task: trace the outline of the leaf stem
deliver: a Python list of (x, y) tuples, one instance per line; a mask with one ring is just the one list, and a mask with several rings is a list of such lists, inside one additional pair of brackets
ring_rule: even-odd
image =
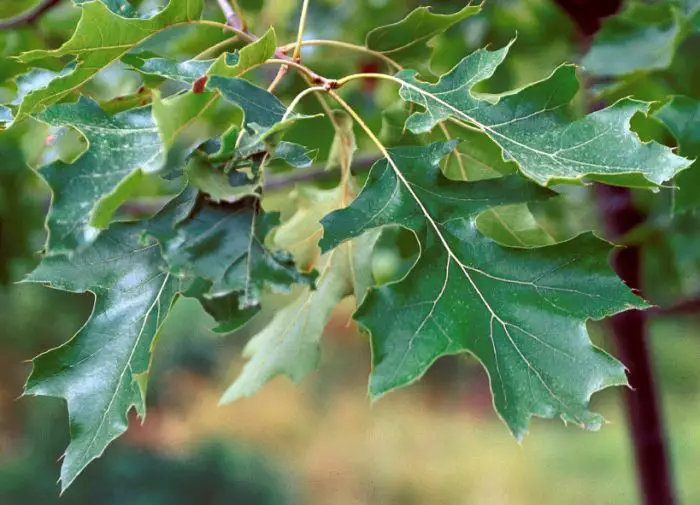
[(247, 22), (244, 15), (243, 11), (238, 4), (237, 0), (231, 0), (231, 5), (238, 18), (240, 21), (242, 30), (247, 30)]
[(295, 62), (291, 58), (287, 57), (283, 59), (277, 58), (273, 58), (266, 60), (266, 63), (275, 63), (289, 66), (298, 70), (309, 78), (314, 85), (321, 85), (327, 89), (334, 89), (338, 87), (338, 81), (334, 79), (328, 79), (318, 74), (303, 64)]
[(292, 59), (298, 62), (301, 60), (300, 55), (302, 41), (308, 12), (309, 0), (303, 0), (302, 8), (299, 22), (296, 42), (292, 56)]
[(327, 91), (323, 86), (312, 86), (308, 87), (296, 95), (292, 101), (287, 108), (281, 120), (283, 123), (293, 112), (293, 110), (304, 97), (310, 93), (322, 91)]
[(241, 30), (245, 30), (244, 25), (238, 14), (227, 0), (217, 0), (219, 6), (225, 17), (227, 24), (232, 27)]
[(266, 90), (271, 93), (272, 93), (277, 86), (288, 72), (290, 65), (284, 64), (280, 66), (280, 67), (275, 77)]
[[(311, 39), (300, 41), (300, 46), (329, 46), (341, 48), (356, 52), (367, 54), (382, 60), (398, 71), (404, 68), (396, 61), (380, 52), (368, 48), (364, 46), (331, 39)], [(280, 51), (287, 51), (295, 47), (295, 43), (291, 43), (280, 47)]]

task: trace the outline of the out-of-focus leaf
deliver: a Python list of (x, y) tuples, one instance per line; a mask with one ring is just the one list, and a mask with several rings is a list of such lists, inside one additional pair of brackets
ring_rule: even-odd
[[(655, 117), (669, 129), (677, 141), (680, 148), (680, 153), (690, 158), (700, 158), (700, 102), (684, 96), (675, 96), (656, 113)], [(676, 180), (679, 189), (675, 196), (675, 211), (682, 212), (700, 206), (700, 161), (695, 161), (691, 167), (679, 175)]]
[(376, 28), (368, 33), (365, 44), (369, 49), (385, 54), (404, 66), (415, 66), (428, 67), (432, 53), (432, 49), (429, 44), (431, 40), (452, 26), (478, 13), (482, 7), (468, 5), (459, 11), (451, 14), (438, 14), (431, 12), (430, 7), (418, 7), (402, 20), (393, 24)]
[(14, 117), (11, 109), (3, 105), (0, 105), (0, 125), (5, 125), (3, 124), (11, 123)]
[(601, 76), (619, 76), (637, 71), (663, 69), (669, 66), (679, 41), (681, 29), (681, 21), (672, 3), (668, 2), (648, 3), (632, 2), (623, 12), (607, 19), (596, 36), (590, 49), (582, 61), (583, 67), (591, 74)]

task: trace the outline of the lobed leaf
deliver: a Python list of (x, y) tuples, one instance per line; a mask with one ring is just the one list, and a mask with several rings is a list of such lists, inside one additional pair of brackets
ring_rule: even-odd
[(365, 45), (371, 50), (383, 53), (404, 66), (428, 63), (433, 52), (429, 44), (434, 38), (460, 22), (480, 12), (481, 6), (472, 6), (468, 5), (453, 14), (438, 14), (431, 11), (430, 7), (418, 7), (400, 21), (389, 25), (376, 28), (367, 34)]
[(35, 50), (23, 53), (19, 58), (23, 63), (50, 57), (59, 58), (64, 56), (73, 55), (77, 57), (77, 66), (70, 73), (56, 77), (41, 88), (35, 89), (24, 96), (16, 116), (18, 120), (32, 114), (36, 114), (44, 108), (62, 99), (72, 91), (81, 86), (98, 72), (150, 37), (170, 27), (190, 23), (199, 18), (203, 4), (202, 0), (170, 0), (167, 7), (150, 18), (126, 18), (116, 14), (101, 2), (94, 0), (81, 3), (82, 13), (72, 38), (56, 50)]
[(76, 103), (57, 104), (38, 114), (37, 119), (55, 127), (70, 126), (78, 130), (89, 144), (87, 149), (72, 165), (59, 160), (41, 169), (39, 173), (47, 182), (52, 191), (52, 204), (47, 218), (48, 238), (46, 247), (49, 253), (68, 253), (82, 249), (95, 240), (102, 229), (107, 227), (114, 212), (138, 187), (145, 178), (152, 177), (165, 163), (165, 150), (149, 108), (134, 109), (110, 117), (93, 100), (83, 97)]
[(630, 119), (638, 112), (648, 112), (649, 104), (629, 99), (623, 99), (609, 107), (577, 119), (571, 119), (566, 108), (579, 90), (574, 66), (562, 65), (548, 78), (523, 88), (499, 95), (478, 95), (472, 90), (476, 84), (490, 77), (506, 57), (509, 46), (495, 51), (481, 49), (466, 57), (435, 84), (417, 80), (414, 70), (402, 71), (395, 76), (402, 83), (400, 94), (403, 99), (423, 106), (426, 112), (417, 112), (410, 116), (405, 125), (414, 133), (426, 133), (439, 122), (451, 118), (475, 126), (501, 148), (504, 159), (515, 161), (525, 175), (540, 184), (579, 183), (584, 179), (631, 187), (654, 187), (671, 178), (691, 163), (687, 160), (675, 155), (670, 149), (655, 142), (643, 143), (629, 128)]
[(200, 198), (196, 190), (188, 189), (172, 204), (182, 209), (188, 217), (175, 223), (170, 222), (152, 221), (147, 232), (159, 241), (170, 272), (176, 275), (202, 278), (213, 283), (206, 296), (214, 298), (235, 294), (239, 294), (239, 309), (245, 309), (259, 305), (260, 295), (264, 284), (281, 291), (288, 291), (294, 283), (312, 285), (315, 276), (311, 274), (302, 274), (297, 271), (290, 255), (281, 251), (270, 251), (264, 243), (266, 237), (278, 222), (277, 214), (263, 212), (257, 196), (243, 198), (232, 204), (211, 202)]
[(143, 229), (140, 224), (117, 224), (100, 236), (92, 246), (71, 256), (61, 255), (45, 256), (39, 266), (26, 278), (24, 282), (46, 283), (52, 288), (74, 292), (92, 292), (96, 298), (91, 317), (74, 337), (62, 346), (42, 354), (33, 360), (33, 369), (26, 386), (25, 394), (64, 398), (68, 405), (71, 441), (64, 455), (61, 471), (61, 486), (64, 491), (91, 461), (100, 456), (108, 445), (128, 428), (127, 414), (133, 407), (143, 419), (145, 415), (145, 385), (151, 361), (151, 349), (166, 317), (179, 292), (183, 290), (183, 282), (166, 271), (157, 243), (143, 244), (140, 239)]
[(494, 207), (549, 198), (550, 192), (516, 176), (470, 183), (450, 181), (440, 172), (439, 161), (454, 147), (454, 143), (436, 143), (426, 147), (389, 149), (389, 158), (375, 163), (360, 196), (347, 208), (333, 212), (323, 219), (324, 235), (320, 245), (324, 252), (369, 230), (393, 224), (412, 230), (419, 242), (422, 253), (410, 272), (401, 281), (370, 290), (355, 317), (370, 332), (373, 358), (370, 392), (374, 398), (419, 379), (438, 357), (469, 351), (488, 369), (496, 409), (518, 440), (526, 433), (530, 416), (561, 418), (592, 429), (600, 426), (603, 419), (586, 408), (591, 394), (605, 387), (627, 383), (622, 364), (591, 344), (584, 325), (589, 318), (598, 319), (634, 307), (645, 307), (645, 302), (631, 294), (607, 264), (610, 245), (588, 234), (560, 244), (532, 249), (505, 248), (477, 232), (476, 216)]

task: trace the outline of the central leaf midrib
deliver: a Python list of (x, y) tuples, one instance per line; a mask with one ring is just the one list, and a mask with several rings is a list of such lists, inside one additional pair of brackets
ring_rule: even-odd
[[(551, 159), (562, 168), (567, 168), (561, 161), (566, 161), (587, 166), (606, 169), (632, 170), (635, 167), (628, 167), (608, 165), (602, 165), (558, 156), (555, 154), (542, 151), (522, 143), (497, 131), (488, 125), (484, 124), (448, 103), (440, 99), (436, 95), (400, 78), (401, 84), (437, 102), (444, 107), (449, 109), (458, 116), (472, 123), (488, 134), (499, 137), (522, 148), (547, 157)], [(547, 111), (546, 107), (537, 113), (540, 113)], [(509, 150), (503, 146), (500, 147), (506, 151)], [(573, 146), (567, 149), (572, 149), (580, 146)], [(521, 120), (525, 118), (518, 118), (515, 120)], [(514, 155), (512, 159), (517, 159)]]
[[(446, 279), (443, 288), (446, 287), (449, 280), (449, 263), (452, 259), (458, 265), (464, 275), (493, 318), (495, 318), (501, 325), (507, 337), (528, 368), (533, 371), (549, 394), (562, 405), (566, 406), (561, 400), (546, 383), (541, 375), (532, 365), (522, 352), (510, 335), (506, 326), (506, 322), (501, 318), (491, 306), (486, 298), (472, 278), (468, 271), (469, 267), (462, 263), (452, 250), (439, 227), (413, 189), (411, 183), (403, 176), (396, 163), (387, 151), (387, 161), (391, 166), (397, 177), (402, 183), (417, 204), (432, 228), (433, 228), (448, 255), (448, 262), (446, 272)], [(437, 295), (433, 307), (426, 316), (425, 320), (430, 318), (442, 297), (444, 289)], [(492, 331), (489, 336), (495, 350), (495, 339)], [(420, 331), (424, 325), (424, 321), (416, 332), (412, 338)]]
[[(99, 426), (95, 429), (93, 437), (85, 448), (81, 452), (81, 456), (79, 460), (80, 464), (79, 466), (83, 466), (88, 453), (94, 444), (115, 401), (121, 388), (122, 382), (127, 371), (131, 366), (131, 361), (144, 334), (148, 321), (152, 312), (156, 305), (160, 303), (160, 297), (161, 297), (171, 275), (166, 273), (164, 280), (153, 301), (143, 316), (143, 323), (135, 340), (130, 353), (120, 374), (112, 396), (101, 418)], [(157, 326), (160, 321), (156, 321)]]

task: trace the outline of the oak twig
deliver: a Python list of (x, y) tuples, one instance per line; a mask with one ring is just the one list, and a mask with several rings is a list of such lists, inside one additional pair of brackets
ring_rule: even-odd
[(3, 20), (0, 20), (0, 30), (15, 28), (32, 25), (34, 23), (45, 13), (57, 5), (62, 0), (42, 0), (38, 5), (31, 9), (14, 17)]
[(217, 0), (220, 8), (224, 15), (227, 24), (233, 28), (240, 30), (244, 30), (244, 26), (239, 16), (235, 11), (230, 3), (226, 0)]

